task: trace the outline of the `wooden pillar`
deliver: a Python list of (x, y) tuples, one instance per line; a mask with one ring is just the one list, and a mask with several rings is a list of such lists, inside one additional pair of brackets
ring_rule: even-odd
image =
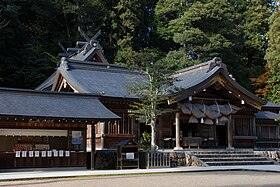
[(105, 122), (100, 122), (100, 136), (101, 134), (100, 139), (101, 142), (100, 143), (100, 148), (103, 149), (104, 147), (105, 141), (104, 141), (105, 127)]
[(95, 125), (92, 125), (91, 132), (91, 169), (94, 169), (95, 167), (95, 157), (96, 143), (95, 136), (96, 138), (95, 131)]
[(87, 145), (86, 149), (87, 153), (86, 158), (87, 156), (87, 169), (94, 169), (95, 167), (95, 156), (96, 144), (95, 135), (96, 137), (95, 132), (95, 128), (94, 124), (90, 125), (87, 125)]
[[(252, 119), (252, 124), (249, 125), (252, 125), (252, 129), (253, 133), (252, 131), (252, 136), (258, 137), (257, 136), (256, 127), (257, 129), (256, 124), (256, 119), (254, 116)], [(256, 137), (253, 142), (254, 145), (253, 145), (255, 149), (257, 147), (256, 142)]]
[(228, 141), (228, 147), (226, 148), (231, 149), (235, 148), (233, 146), (233, 133), (232, 122), (232, 118), (230, 114), (228, 121), (227, 129)]
[(180, 114), (178, 111), (175, 116), (176, 134), (175, 140), (176, 142), (176, 148), (175, 146), (174, 150), (182, 150), (182, 147), (180, 145)]

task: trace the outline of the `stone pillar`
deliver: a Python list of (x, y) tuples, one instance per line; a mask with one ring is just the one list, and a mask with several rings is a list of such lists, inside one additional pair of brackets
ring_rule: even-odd
[(227, 126), (228, 143), (228, 147), (226, 148), (230, 149), (234, 149), (233, 144), (233, 133), (232, 122), (232, 118), (230, 114)]
[(180, 145), (180, 114), (178, 111), (175, 116), (175, 122), (176, 128), (175, 126), (176, 132), (176, 138), (175, 136), (176, 144), (176, 148), (175, 146), (174, 150), (182, 150), (182, 147)]

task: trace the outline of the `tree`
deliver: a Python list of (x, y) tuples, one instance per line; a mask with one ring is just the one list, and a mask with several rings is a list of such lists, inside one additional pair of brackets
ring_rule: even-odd
[(244, 82), (246, 75), (246, 67), (244, 61), (242, 61), (242, 53), (244, 45), (242, 29), (242, 18), (240, 13), (241, 7), (245, 1), (211, 0), (178, 0), (174, 1), (168, 0), (159, 0), (156, 9), (157, 31), (161, 37), (165, 39), (170, 44), (170, 49), (167, 55), (166, 63), (171, 62), (171, 67), (175, 69), (185, 67), (206, 61), (216, 56), (221, 57), (228, 66), (229, 71), (239, 75), (238, 79), (244, 86), (248, 81)]
[[(136, 115), (137, 119), (141, 122), (151, 127), (151, 150), (153, 151), (157, 149), (156, 140), (156, 130), (157, 118), (161, 115), (167, 112), (172, 111), (161, 106), (165, 104), (166, 99), (163, 93), (165, 91), (172, 85), (172, 81), (169, 76), (170, 74), (163, 70), (166, 69), (162, 65), (159, 60), (155, 59), (159, 57), (153, 51), (145, 50), (138, 53), (138, 56), (142, 56), (143, 58), (135, 64), (134, 68), (142, 72), (145, 78), (143, 81), (135, 80), (135, 83), (129, 86), (128, 85), (128, 90), (132, 93), (139, 97), (139, 101), (131, 105), (132, 109), (132, 113)], [(149, 58), (157, 61), (144, 61)]]
[(266, 52), (265, 59), (267, 60), (267, 64), (269, 69), (271, 73), (270, 77), (268, 79), (268, 83), (267, 87), (270, 88), (269, 93), (267, 99), (273, 102), (280, 104), (280, 52), (280, 10), (276, 7), (275, 6), (274, 12), (270, 18), (270, 24), (269, 31), (267, 35), (269, 39), (268, 44), (268, 48)]
[(256, 93), (260, 96), (266, 97), (265, 96), (267, 92), (267, 89), (264, 89), (262, 94), (263, 85), (267, 83), (262, 81), (267, 81), (263, 78), (265, 78), (269, 72), (267, 68), (265, 68), (266, 62), (264, 58), (265, 52), (267, 48), (267, 39), (266, 34), (269, 29), (269, 18), (272, 13), (272, 5), (271, 7), (272, 2), (267, 0), (251, 0), (253, 1), (248, 1), (243, 11), (241, 12), (243, 17), (244, 37), (245, 41), (244, 45), (244, 49), (243, 60), (245, 61), (248, 74), (248, 77), (258, 77), (250, 79), (253, 80), (254, 89), (252, 86), (252, 90), (256, 89)]

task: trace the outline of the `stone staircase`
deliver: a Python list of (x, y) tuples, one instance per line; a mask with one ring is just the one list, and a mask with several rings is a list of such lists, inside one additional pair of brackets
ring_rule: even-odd
[(207, 166), (218, 166), (239, 165), (272, 165), (277, 163), (267, 157), (256, 154), (255, 155), (253, 151), (239, 150), (214, 150), (208, 151), (204, 150), (206, 151), (193, 151), (189, 152), (196, 157)]

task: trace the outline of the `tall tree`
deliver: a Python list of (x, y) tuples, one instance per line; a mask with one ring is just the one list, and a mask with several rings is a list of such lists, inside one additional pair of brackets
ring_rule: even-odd
[(248, 77), (260, 77), (258, 78), (252, 78), (251, 80), (255, 81), (255, 88), (251, 89), (257, 89), (259, 95), (262, 87), (265, 83), (260, 81), (265, 81), (264, 77), (267, 73), (265, 68), (266, 62), (264, 58), (265, 53), (267, 46), (267, 40), (266, 33), (268, 32), (269, 22), (269, 18), (272, 13), (272, 2), (267, 0), (252, 0), (248, 1), (244, 11), (242, 12), (244, 29), (245, 46), (244, 51), (243, 60), (245, 61), (248, 74)]
[(269, 69), (271, 73), (270, 77), (268, 79), (268, 83), (267, 87), (270, 88), (269, 93), (267, 99), (273, 102), (280, 104), (280, 52), (280, 11), (279, 9), (276, 5), (272, 16), (270, 18), (270, 24), (269, 31), (267, 35), (269, 39), (268, 46), (268, 48), (266, 52), (265, 59), (267, 60), (267, 64)]
[[(157, 30), (161, 36), (170, 42), (171, 39), (173, 43), (165, 61), (174, 69), (185, 67), (208, 60), (216, 56), (220, 56), (227, 65), (230, 71), (239, 76), (238, 78), (244, 85), (245, 83), (241, 80), (246, 80), (244, 72), (245, 66), (244, 62), (242, 60), (242, 52), (243, 46), (242, 29), (241, 25), (242, 21), (240, 14), (239, 4), (237, 7), (236, 1), (220, 0), (182, 0), (170, 1), (160, 0), (157, 5), (156, 10), (156, 14), (158, 22)], [(243, 3), (241, 0), (239, 3)]]
[[(143, 72), (143, 73), (146, 78), (143, 82), (135, 80), (135, 84), (128, 86), (129, 91), (138, 96), (140, 101), (135, 103), (131, 105), (132, 111), (136, 116), (139, 121), (142, 122), (151, 127), (151, 150), (153, 151), (157, 149), (156, 138), (157, 132), (156, 134), (157, 123), (158, 117), (163, 114), (172, 111), (161, 106), (165, 104), (166, 99), (162, 91), (165, 90), (165, 91), (172, 85), (172, 81), (169, 75), (171, 75), (164, 70), (166, 69), (160, 61), (155, 59), (161, 59), (158, 53), (154, 51), (148, 50), (144, 50), (139, 53), (135, 59), (137, 59), (136, 63), (133, 67)], [(149, 59), (152, 61), (147, 61)]]

